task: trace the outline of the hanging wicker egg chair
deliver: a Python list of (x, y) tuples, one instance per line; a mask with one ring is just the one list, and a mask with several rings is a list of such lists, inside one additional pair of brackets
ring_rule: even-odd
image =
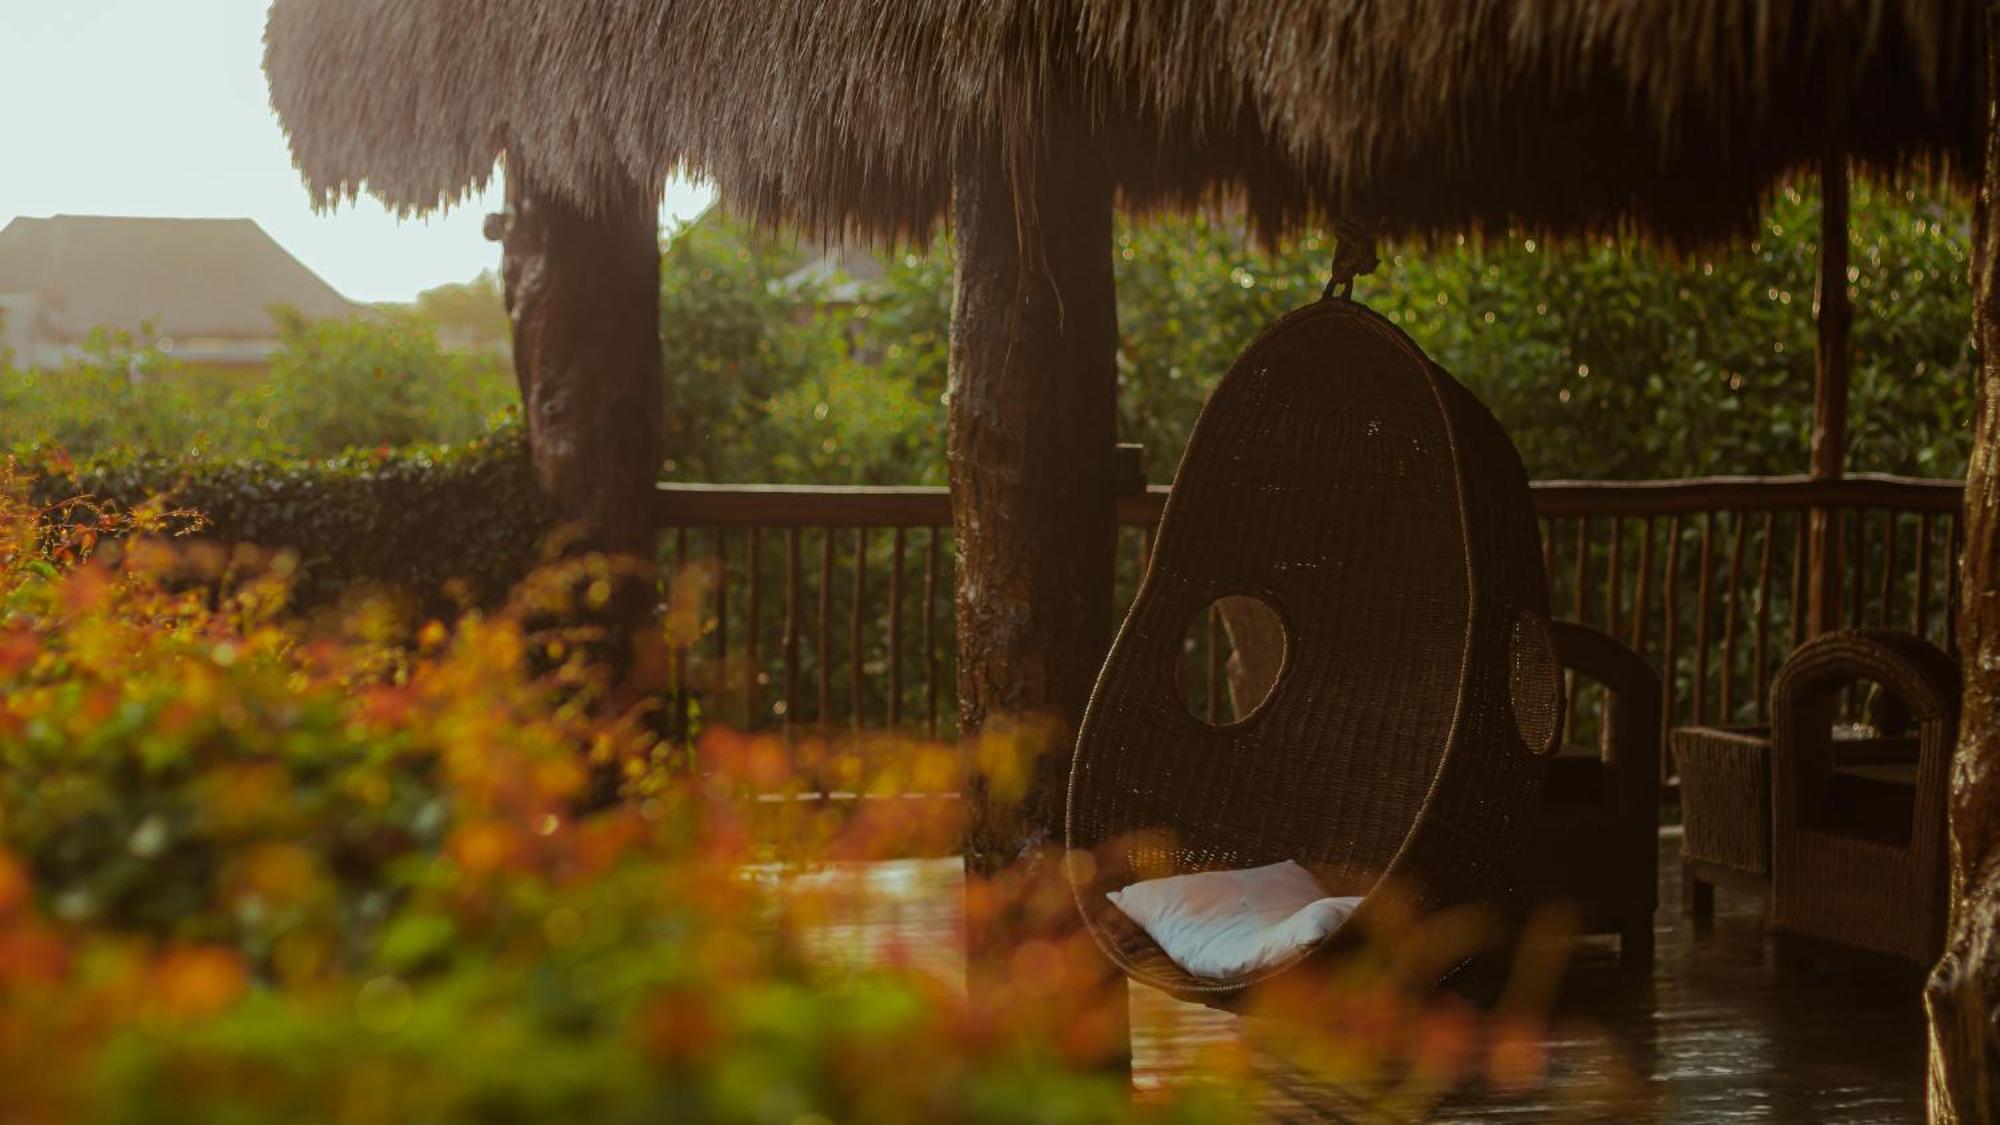
[[(1235, 362), (1202, 412), (1175, 477), (1141, 589), (1112, 647), (1081, 726), (1067, 801), (1067, 846), (1091, 859), (1070, 864), (1078, 904), (1097, 943), (1129, 976), (1183, 999), (1228, 1008), (1258, 981), (1357, 947), (1371, 907), (1366, 897), (1349, 924), (1287, 962), (1234, 980), (1197, 977), (1180, 968), (1105, 895), (1141, 878), (1296, 860), (1332, 895), (1362, 895), (1391, 886), (1420, 916), (1452, 905), (1504, 903), (1513, 887), (1513, 859), (1537, 811), (1543, 756), (1556, 745), (1562, 707), (1562, 676), (1550, 642), (1545, 578), (1525, 472), (1511, 441), (1484, 407), (1386, 319), (1343, 297), (1330, 296), (1271, 325)], [(1218, 598), (1235, 595), (1264, 601), (1283, 625), (1286, 649), (1271, 693), (1246, 717), (1215, 727), (1194, 716), (1177, 682), (1184, 635)]]

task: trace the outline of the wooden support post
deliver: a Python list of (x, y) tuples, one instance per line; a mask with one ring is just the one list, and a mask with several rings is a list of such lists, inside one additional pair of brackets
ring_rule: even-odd
[[(961, 158), (953, 204), (959, 252), (951, 339), (948, 449), (956, 556), (957, 684), (961, 739), (968, 749), (965, 857), (972, 897), (968, 905), (969, 976), (975, 999), (1005, 997), (1014, 953), (1077, 921), (1050, 850), (1059, 843), (1074, 735), (1111, 638), (1116, 537), (1116, 310), (1112, 266), (1112, 183), (1080, 115), (1052, 121), (1041, 136), (1014, 144), (991, 143)], [(1104, 1038), (1123, 1042), (1123, 981), (1109, 981), (1098, 1017), (1118, 1024)]]
[[(1847, 62), (1843, 36), (1835, 34), (1829, 49), (1827, 147), (1821, 158), (1821, 239), (1815, 305), (1817, 335), (1813, 424), (1810, 455), (1811, 476), (1821, 479), (1837, 479), (1846, 472), (1847, 420), (1853, 311), (1847, 290), (1849, 255), (1849, 181), (1846, 144)], [(1842, 569), (1839, 513), (1815, 508), (1810, 514), (1810, 554), (1808, 598), (1811, 631), (1814, 635), (1840, 627)]]
[(510, 171), (507, 177), (507, 210), (499, 225), (507, 306), (513, 326), (514, 355), (536, 477), (556, 519), (577, 536), (577, 548), (652, 557), (655, 551), (655, 486), (662, 458), (662, 360), (658, 329), (659, 265), (656, 194), (633, 183), (589, 211), (536, 188), (526, 177)]
[[(542, 189), (511, 167), (507, 174), (505, 214), (488, 218), (487, 235), (502, 243), (502, 274), (533, 471), (564, 548), (572, 555), (603, 554), (614, 560), (602, 585), (589, 572), (575, 578), (567, 619), (597, 631), (588, 648), (610, 672), (614, 692), (605, 705), (616, 708), (672, 688), (665, 637), (655, 625), (657, 540), (655, 484), (662, 459), (662, 354), (658, 331), (659, 262), (655, 191), (627, 184), (587, 209)], [(585, 809), (616, 801), (622, 776), (613, 762), (595, 765)], [(683, 697), (675, 714), (686, 717)]]
[[(2000, 224), (1994, 220), (1992, 194), (2000, 181), (2000, 123), (1989, 100), (1983, 180), (1974, 222), (1974, 337), (1981, 357), (1973, 444), (1964, 493), (1964, 552), (1959, 560), (1962, 588), (1958, 635), (1965, 673), (1959, 744), (1951, 772), (1950, 827), (1950, 914), (1944, 955), (1932, 973), (1926, 991), (1930, 1041), (1929, 1118), (1932, 1123), (2000, 1123), (2000, 988), (2000, 679), (1992, 671), (2000, 662), (2000, 275)], [(1986, 8), (1988, 89), (2000, 89), (2000, 56), (1994, 36), (2000, 36), (2000, 5)]]
[(1041, 745), (1021, 800), (1009, 800), (976, 775), (966, 860), (973, 872), (993, 874), (1058, 835), (1073, 736), (1110, 640), (1116, 525), (1114, 461), (1116, 312), (1111, 265), (1111, 184), (1080, 125), (1043, 142), (1030, 168), (1010, 164), (996, 148), (969, 159), (959, 174), (955, 204), (959, 254), (951, 346), (949, 461), (957, 555), (957, 616), (960, 729), (969, 740), (997, 728), (1028, 733)]

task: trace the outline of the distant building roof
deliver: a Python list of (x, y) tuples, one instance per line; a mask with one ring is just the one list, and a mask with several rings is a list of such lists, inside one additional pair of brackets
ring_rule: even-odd
[(161, 337), (270, 338), (277, 333), (268, 311), (274, 305), (290, 305), (311, 319), (344, 317), (362, 311), (291, 255), (253, 221), (246, 219), (127, 218), (59, 215), (52, 218), (17, 218), (0, 231), (0, 294), (29, 294), (37, 298), (41, 332), (77, 341), (99, 326), (136, 332), (150, 319)]
[(792, 290), (816, 285), (822, 304), (857, 304), (873, 294), (888, 272), (878, 256), (864, 248), (835, 244), (823, 248), (818, 254), (782, 279), (780, 284)]

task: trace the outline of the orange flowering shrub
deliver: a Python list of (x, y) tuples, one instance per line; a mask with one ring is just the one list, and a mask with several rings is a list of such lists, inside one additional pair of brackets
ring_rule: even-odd
[[(965, 890), (953, 867), (884, 858), (947, 854), (959, 833), (955, 802), (933, 798), (959, 788), (959, 751), (891, 737), (790, 743), (709, 728), (691, 752), (657, 736), (645, 693), (609, 683), (573, 623), (614, 578), (601, 559), (565, 564), (524, 583), (505, 610), (422, 624), (375, 604), (309, 620), (289, 615), (287, 559), (172, 538), (195, 524), (189, 513), (73, 511), (50, 521), (0, 472), (0, 1123), (71, 1121), (1095, 1121), (1242, 1117), (1259, 1087), (1239, 1045), (1206, 1049), (1205, 1080), (1135, 1099), (1108, 1062), (1127, 1046), (1123, 992), (1074, 918), (1058, 855)], [(1301, 1071), (1352, 1086), (1390, 1117), (1421, 1109), (1469, 1074), (1506, 1089), (1540, 1080), (1539, 994), (1490, 1018), (1454, 1001), (1424, 1001), (1395, 986), (1465, 953), (1467, 932), (1384, 935), (1381, 957), (1312, 992), (1270, 993), (1262, 1009), (1302, 1028), (1266, 1045)], [(1045, 935), (974, 963), (976, 999), (965, 988), (965, 917)], [(991, 774), (1024, 747), (998, 741), (979, 753)], [(914, 898), (891, 885), (940, 879)], [(957, 912), (907, 924), (903, 912)]]
[[(1116, 1044), (1075, 1036), (1077, 1006), (1060, 998), (1006, 1013), (973, 1011), (954, 977), (887, 934), (878, 950), (841, 936), (873, 909), (861, 858), (934, 847), (954, 831), (946, 818), (904, 801), (859, 801), (851, 813), (784, 798), (836, 776), (853, 788), (949, 788), (954, 759), (939, 748), (807, 746), (779, 755), (774, 745), (711, 730), (692, 761), (652, 733), (644, 702), (622, 705), (564, 635), (536, 628), (564, 593), (595, 588), (588, 572), (551, 574), (523, 588), (508, 611), (413, 627), (379, 606), (312, 621), (286, 616), (286, 560), (170, 539), (185, 522), (158, 511), (41, 520), (10, 480), (0, 490), (0, 1121), (129, 1120), (1111, 1120), (1134, 1112), (1118, 1083), (1089, 1068)], [(607, 811), (581, 816), (593, 774), (618, 777), (625, 797)], [(1147, 1113), (1192, 1113), (1192, 1103), (1159, 1103)]]

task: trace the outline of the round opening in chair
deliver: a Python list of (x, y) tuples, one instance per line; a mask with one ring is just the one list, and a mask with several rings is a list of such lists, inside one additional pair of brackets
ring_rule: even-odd
[(1558, 747), (1564, 708), (1563, 678), (1548, 620), (1539, 613), (1523, 609), (1513, 623), (1509, 652), (1510, 695), (1517, 731), (1525, 747), (1533, 754), (1553, 753)]
[(1180, 698), (1191, 715), (1207, 725), (1221, 727), (1243, 722), (1253, 716), (1271, 696), (1286, 660), (1288, 640), (1283, 620), (1271, 603), (1250, 594), (1229, 594), (1210, 603), (1195, 615), (1184, 631), (1177, 680)]

